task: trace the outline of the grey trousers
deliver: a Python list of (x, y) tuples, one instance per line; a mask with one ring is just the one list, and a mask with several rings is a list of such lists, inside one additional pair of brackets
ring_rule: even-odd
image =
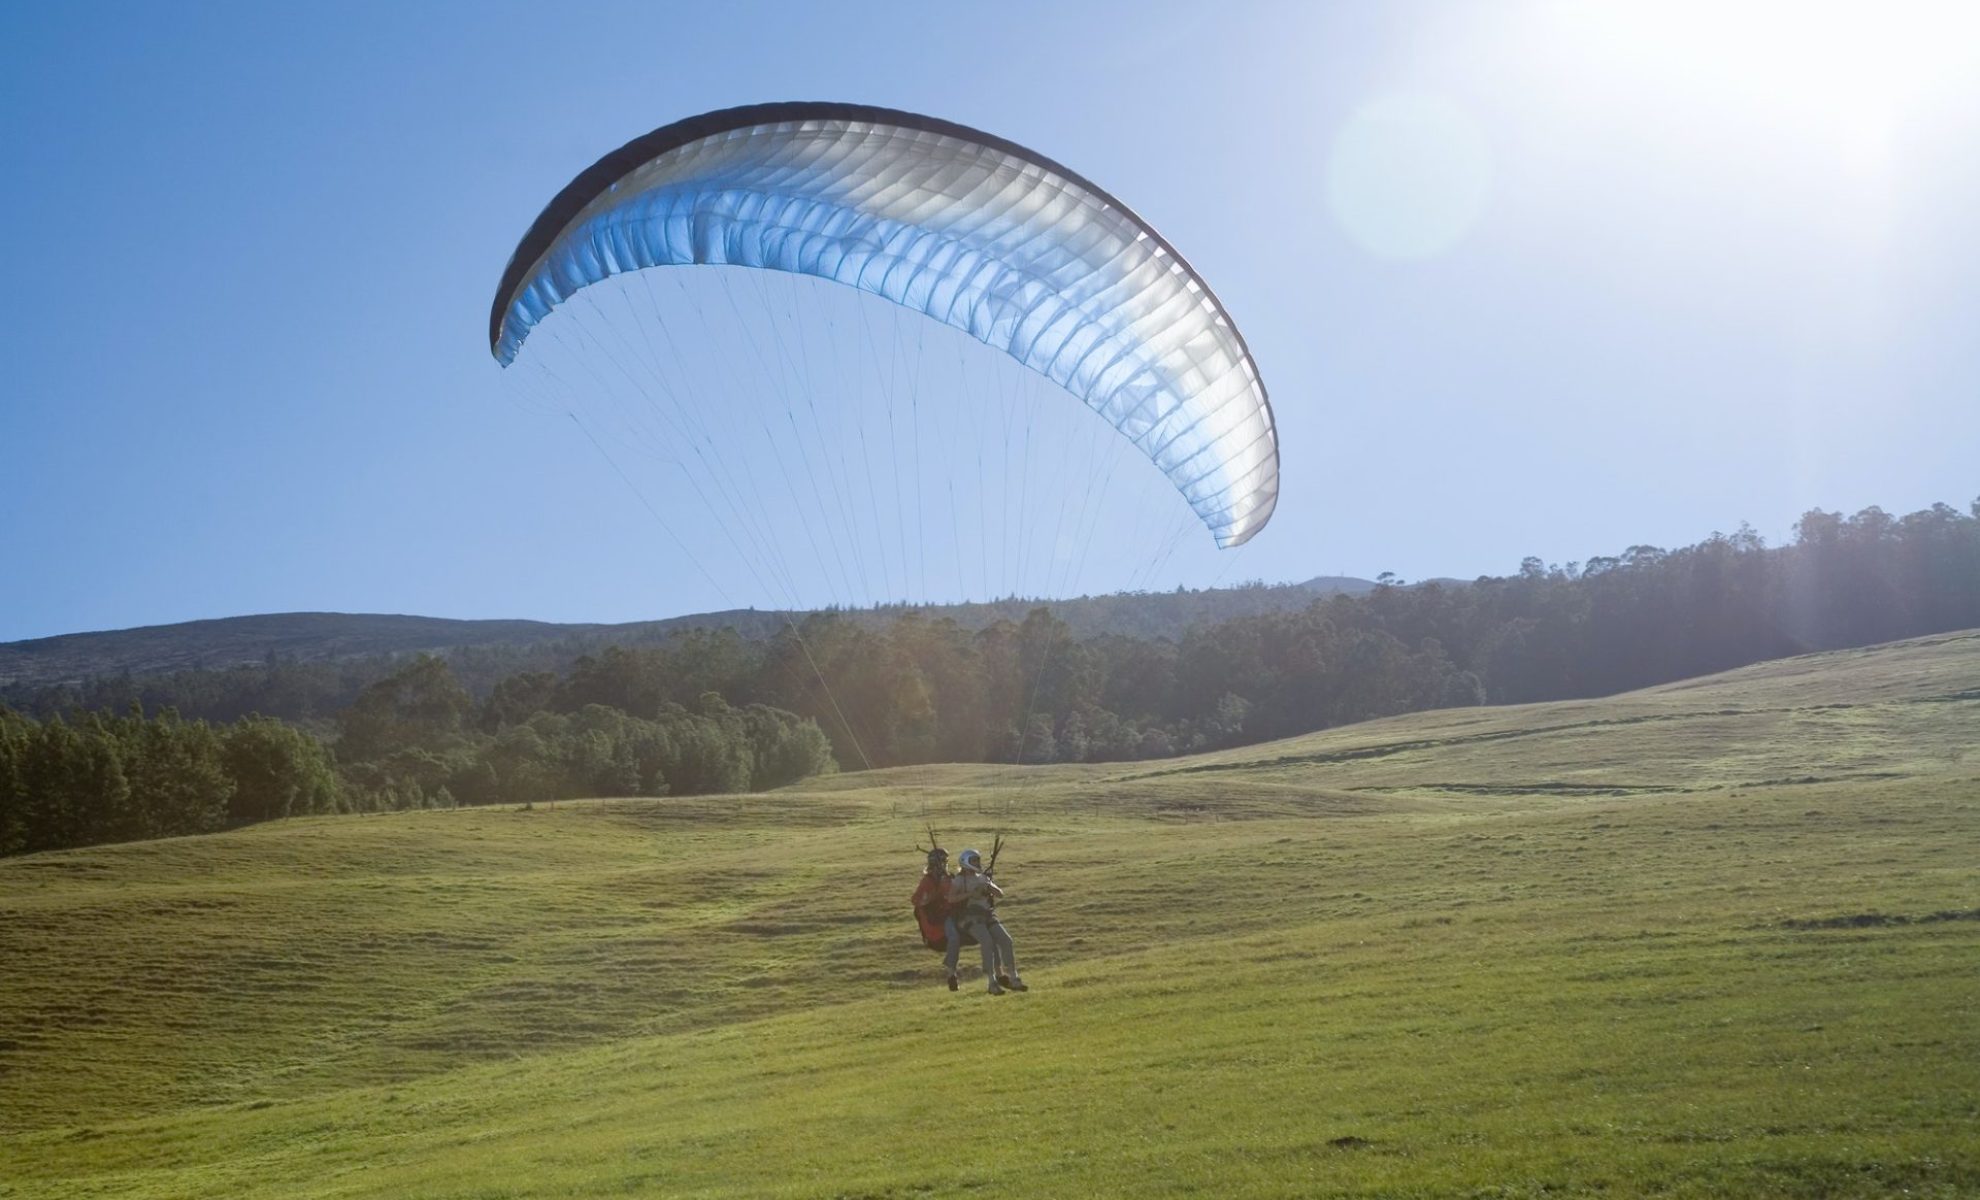
[(959, 921), (953, 917), (944, 925), (947, 941), (946, 968), (950, 974), (956, 973), (961, 947), (960, 932), (966, 930), (974, 935), (978, 942), (985, 977), (993, 980), (1000, 974), (1017, 977), (1012, 939), (994, 913), (982, 916), (965, 915)]

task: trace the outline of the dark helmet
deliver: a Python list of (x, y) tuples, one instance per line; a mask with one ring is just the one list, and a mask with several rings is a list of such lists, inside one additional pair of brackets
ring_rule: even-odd
[(945, 873), (948, 856), (946, 851), (938, 846), (927, 851), (927, 868), (929, 873)]

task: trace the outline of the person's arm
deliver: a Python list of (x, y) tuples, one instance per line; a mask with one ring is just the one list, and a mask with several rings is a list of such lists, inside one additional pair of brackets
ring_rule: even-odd
[(1002, 898), (1004, 894), (1003, 890), (986, 876), (983, 881), (984, 890), (988, 892), (992, 898)]

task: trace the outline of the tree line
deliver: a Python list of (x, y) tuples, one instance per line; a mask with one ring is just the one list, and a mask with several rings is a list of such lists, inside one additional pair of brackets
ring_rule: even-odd
[(705, 689), (811, 716), (828, 734), (840, 763), (890, 765), (935, 761), (1088, 762), (1162, 757), (1279, 737), (1426, 708), (1601, 696), (1799, 653), (1980, 626), (1980, 500), (1964, 513), (1942, 504), (1897, 519), (1874, 507), (1849, 517), (1817, 510), (1802, 516), (1790, 545), (1771, 549), (1748, 527), (1672, 551), (1638, 544), (1618, 555), (1555, 566), (1530, 558), (1511, 576), (1410, 586), (1390, 578), (1370, 593), (1200, 625), (1173, 639), (1102, 634), (1078, 638), (1046, 608), (974, 631), (939, 616), (907, 611), (884, 628), (824, 612), (761, 642), (703, 630), (653, 648), (613, 648), (579, 659), (567, 673), (533, 672), (507, 678), (490, 690), (487, 720), (599, 704), (638, 714)]
[(476, 706), (440, 659), (422, 655), (366, 689), (338, 720), (338, 735), (330, 743), (276, 718), (254, 716), (220, 725), (166, 711), (158, 715), (79, 713), (37, 720), (0, 706), (0, 854), (196, 833), (289, 816), (541, 801), (588, 796), (654, 796), (757, 791), (836, 769), (827, 739), (813, 721), (759, 704), (735, 709), (718, 695), (704, 695), (690, 708), (669, 703), (647, 720), (595, 704), (571, 713), (537, 712), (483, 730)]
[[(768, 638), (697, 627), (650, 646), (608, 646), (566, 665), (488, 672), (501, 656), (487, 649), (368, 665), (285, 663), (177, 676), (178, 696), (237, 711), (250, 701), (267, 713), (211, 725), (176, 714), (101, 716), (106, 701), (150, 709), (149, 681), (120, 680), (31, 698), (37, 719), (10, 712), (0, 722), (0, 851), (199, 829), (291, 813), (537, 800), (584, 795), (677, 795), (773, 787), (844, 764), (883, 766), (937, 761), (1092, 762), (1155, 758), (1251, 742), (1425, 708), (1605, 695), (1797, 653), (1980, 626), (1980, 500), (1963, 513), (1943, 504), (1899, 518), (1872, 507), (1849, 517), (1815, 509), (1797, 523), (1791, 544), (1770, 549), (1749, 528), (1670, 551), (1647, 546), (1564, 566), (1527, 559), (1516, 574), (1460, 584), (1384, 582), (1372, 592), (1196, 625), (1179, 637), (1079, 636), (1047, 608), (971, 629), (948, 617), (905, 608), (885, 623), (845, 612), (818, 612)], [(24, 813), (41, 813), (33, 837), (22, 835)]]
[(0, 854), (196, 833), (294, 814), (339, 811), (345, 796), (326, 749), (317, 739), (275, 718), (253, 717), (220, 727), (167, 712), (155, 717), (86, 713), (37, 721), (0, 706)]
[(563, 707), (518, 703), (518, 696), (534, 694), (531, 674), (504, 679), (485, 702), (478, 702), (458, 683), (444, 659), (423, 655), (367, 689), (337, 718), (336, 756), (348, 787), (375, 806), (408, 807), (531, 801), (589, 796), (688, 795), (766, 790), (837, 769), (827, 737), (813, 720), (757, 702), (734, 707), (715, 689), (637, 710), (590, 701)]

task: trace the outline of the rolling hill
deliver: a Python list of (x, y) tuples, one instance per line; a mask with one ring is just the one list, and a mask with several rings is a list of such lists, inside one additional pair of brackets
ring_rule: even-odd
[[(25, 856), (0, 870), (0, 1196), (910, 1196), (975, 1194), (1184, 1196), (1968, 1196), (1980, 1186), (1980, 631), (1778, 661), (1602, 700), (1415, 714), (1197, 758), (1099, 766), (947, 766), (840, 775), (768, 795), (300, 819), (210, 836)], [(952, 849), (1005, 832), (1005, 912), (1032, 992), (992, 999), (972, 973), (952, 996), (915, 940), (906, 905), (929, 824)]]
[[(310, 662), (486, 647), (562, 646), (570, 658), (608, 644), (632, 646), (657, 642), (683, 629), (733, 627), (749, 638), (769, 636), (784, 625), (784, 615), (770, 610), (738, 609), (619, 624), (578, 624), (515, 620), (464, 620), (388, 614), (293, 613), (238, 616), (112, 631), (84, 632), (0, 644), (0, 686), (72, 683), (92, 677), (156, 674), (189, 669), (219, 669), (273, 659)], [(953, 619), (971, 629), (1002, 619), (1020, 620), (1031, 608), (1046, 604), (1079, 635), (1111, 631), (1146, 636), (1176, 636), (1191, 624), (1262, 612), (1302, 608), (1318, 597), (1337, 594), (1358, 595), (1375, 588), (1374, 582), (1348, 577), (1321, 576), (1300, 584), (1081, 597), (1050, 601), (1019, 599), (924, 607), (896, 605), (855, 612), (857, 618), (883, 621), (910, 610)]]

